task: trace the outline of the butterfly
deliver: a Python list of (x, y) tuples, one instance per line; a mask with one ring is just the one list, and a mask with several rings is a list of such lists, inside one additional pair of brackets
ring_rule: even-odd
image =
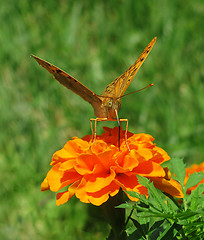
[(140, 56), (135, 63), (128, 68), (122, 75), (113, 80), (105, 89), (102, 94), (98, 95), (93, 92), (80, 82), (70, 75), (57, 67), (42, 59), (37, 57), (38, 56), (31, 55), (38, 63), (52, 74), (56, 80), (67, 88), (71, 90), (82, 98), (86, 101), (91, 104), (94, 110), (95, 115), (97, 119), (114, 120), (116, 116), (118, 119), (117, 113), (121, 105), (121, 98), (134, 78), (136, 74), (150, 52), (156, 40), (156, 36), (148, 45)]

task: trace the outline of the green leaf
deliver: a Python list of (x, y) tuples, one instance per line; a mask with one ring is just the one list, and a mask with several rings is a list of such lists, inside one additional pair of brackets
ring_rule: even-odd
[(164, 200), (166, 200), (166, 198), (165, 196), (161, 191), (154, 187), (153, 183), (148, 180), (147, 178), (139, 176), (138, 174), (137, 176), (138, 180), (141, 185), (145, 186), (148, 190), (148, 195), (152, 197), (152, 201), (154, 201), (154, 202), (158, 207), (157, 206), (157, 210), (159, 206), (159, 209), (165, 211), (165, 212), (169, 212), (168, 206), (166, 204)]
[(176, 223), (175, 223), (171, 226), (170, 224), (166, 229), (157, 239), (160, 240), (168, 240), (177, 239), (175, 238), (179, 231), (181, 230), (182, 226)]
[(170, 166), (169, 166), (172, 176), (172, 178), (174, 178), (179, 181), (179, 182), (183, 187), (183, 183), (185, 178), (186, 171), (185, 173), (185, 167), (186, 167), (185, 163), (184, 163), (182, 158), (179, 158), (175, 157), (170, 160)]
[(189, 175), (189, 178), (184, 188), (184, 191), (188, 190), (187, 189), (192, 187), (196, 185), (202, 180), (203, 180), (204, 176), (204, 173), (202, 172), (196, 172), (191, 175)]
[(164, 225), (163, 223), (165, 222), (165, 219), (158, 221), (153, 224), (149, 230), (148, 236), (149, 234), (151, 240), (152, 239), (157, 239), (160, 234), (160, 233), (164, 232), (164, 228), (163, 224)]
[(133, 208), (133, 205), (127, 202), (122, 204), (121, 204), (115, 207), (116, 208), (125, 208), (126, 209)]
[(167, 205), (170, 210), (170, 212), (174, 212), (178, 210), (179, 206), (178, 208), (178, 203), (175, 202), (177, 201), (173, 199), (173, 197), (169, 198), (167, 200)]
[(194, 211), (186, 210), (188, 211), (180, 212), (179, 213), (175, 215), (175, 219), (184, 220), (185, 219), (189, 219), (189, 218), (198, 214), (196, 211), (192, 212)]
[(191, 192), (189, 199), (190, 199), (190, 208), (192, 211), (198, 209), (199, 207), (204, 208), (204, 193), (203, 195), (204, 189), (204, 184), (199, 184), (197, 188), (196, 186), (196, 189), (192, 191)]
[(155, 222), (154, 223), (151, 227), (149, 231), (151, 232), (156, 229), (158, 228), (164, 223), (165, 219)]
[[(130, 219), (132, 220), (134, 225), (143, 237), (146, 239), (146, 234), (144, 230), (144, 225), (142, 228), (142, 225), (136, 220), (132, 218)], [(147, 228), (146, 226), (145, 228)]]
[(141, 212), (136, 214), (138, 215), (136, 216), (145, 218), (150, 217), (148, 218), (152, 217), (157, 218), (173, 219), (175, 217), (171, 214), (167, 214), (163, 213), (150, 212), (151, 211), (147, 212)]
[(149, 199), (147, 199), (145, 195), (142, 195), (138, 193), (134, 192), (126, 191), (129, 195), (135, 198), (138, 198), (140, 202), (144, 203), (146, 206), (149, 206)]
[(130, 226), (132, 227), (128, 227), (126, 230), (126, 232), (128, 236), (133, 235), (133, 234), (136, 230), (136, 227), (134, 226)]

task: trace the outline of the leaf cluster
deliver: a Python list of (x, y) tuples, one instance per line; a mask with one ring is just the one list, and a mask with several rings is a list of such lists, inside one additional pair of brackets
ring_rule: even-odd
[(185, 176), (185, 166), (182, 159), (176, 158), (171, 160), (171, 164), (170, 168), (172, 173), (175, 173), (177, 182), (178, 180), (183, 188), (184, 198), (182, 199), (177, 199), (155, 188), (152, 182), (150, 182), (146, 177), (137, 176), (140, 183), (145, 186), (148, 190), (149, 197), (133, 192), (128, 192), (131, 196), (140, 199), (135, 205), (127, 202), (119, 206), (119, 207), (131, 210), (127, 220), (128, 224), (126, 231), (128, 235), (128, 239), (149, 239), (151, 240), (156, 239), (160, 240), (175, 239), (191, 239), (195, 240), (199, 239), (203, 239), (204, 233), (204, 184), (200, 184), (190, 195), (186, 194), (187, 189), (194, 186), (202, 180), (204, 173), (195, 173), (189, 176), (189, 179), (184, 187), (183, 183)]

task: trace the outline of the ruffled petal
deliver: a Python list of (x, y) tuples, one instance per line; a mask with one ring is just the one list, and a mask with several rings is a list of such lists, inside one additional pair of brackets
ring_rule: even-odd
[(51, 190), (50, 189), (49, 183), (47, 178), (48, 177), (46, 177), (41, 184), (41, 191)]
[(140, 163), (137, 167), (133, 169), (133, 172), (139, 175), (147, 177), (163, 177), (165, 176), (165, 172), (161, 165), (158, 164), (151, 161), (147, 161), (147, 162)]
[(58, 206), (65, 203), (71, 199), (74, 195), (79, 184), (79, 181), (78, 181), (74, 183), (68, 188), (68, 191), (58, 193), (57, 195), (57, 199), (56, 202), (57, 206)]
[(184, 196), (184, 194), (183, 194), (181, 185), (176, 181), (173, 179), (167, 180), (164, 178), (150, 178), (151, 181), (153, 181), (155, 187), (171, 195), (172, 196), (179, 198), (183, 198)]
[(116, 195), (119, 191), (120, 187), (116, 184), (113, 181), (111, 184), (105, 187), (99, 191), (88, 193), (88, 197), (91, 204), (92, 203), (94, 205), (99, 206), (105, 202), (109, 199), (109, 196), (113, 196), (112, 197)]
[(115, 172), (110, 169), (110, 172), (104, 172), (99, 176), (87, 176), (87, 178), (86, 191), (91, 193), (99, 191), (110, 184), (114, 179), (115, 177)]
[[(127, 133), (127, 142), (125, 138), (126, 131), (121, 130), (120, 135), (120, 150), (118, 147), (118, 137), (119, 131), (118, 127), (112, 129), (105, 127), (105, 132), (101, 135), (97, 135), (94, 144), (92, 141), (92, 136), (88, 135), (80, 139), (76, 137), (66, 143), (65, 146), (54, 154), (51, 163), (52, 167), (41, 185), (41, 191), (51, 190), (55, 192), (67, 186), (69, 191), (58, 193), (57, 198), (57, 206), (66, 202), (75, 194), (83, 203), (91, 203), (98, 206), (102, 204), (108, 200), (109, 196), (115, 196), (121, 187), (125, 191), (133, 191), (147, 195), (147, 189), (143, 186), (139, 184), (137, 179), (136, 174), (150, 178), (158, 188), (176, 196), (182, 196), (180, 185), (176, 181), (172, 180), (169, 170), (161, 168), (161, 163), (170, 159), (167, 153), (162, 149), (158, 147), (153, 143), (154, 139), (151, 135), (142, 133), (140, 134)], [(137, 202), (137, 199), (125, 194), (132, 200)], [(130, 149), (127, 148), (127, 143)]]
[(47, 175), (47, 178), (50, 188), (51, 191), (56, 192), (61, 189), (62, 183), (61, 184), (61, 179), (63, 176), (64, 172), (59, 170), (60, 164), (59, 162), (58, 164), (54, 165), (50, 170)]

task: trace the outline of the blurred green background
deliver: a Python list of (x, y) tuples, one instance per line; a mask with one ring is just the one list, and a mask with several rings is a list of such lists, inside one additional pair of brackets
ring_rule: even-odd
[[(40, 185), (47, 172), (50, 168), (49, 164), (53, 153), (58, 150), (73, 136), (81, 137), (91, 133), (89, 119), (94, 116), (92, 107), (76, 95), (62, 86), (45, 70), (29, 57), (31, 53), (40, 57), (63, 69), (98, 94), (102, 93), (105, 87), (115, 78), (122, 74), (139, 56), (154, 36), (158, 37), (157, 42), (127, 92), (135, 91), (153, 82), (155, 86), (139, 93), (130, 95), (122, 99), (122, 106), (119, 112), (120, 117), (129, 119), (129, 130), (135, 133), (144, 132), (153, 135), (158, 146), (162, 147), (172, 156), (184, 157), (187, 164), (203, 162), (204, 152), (203, 142), (204, 130), (204, 4), (203, 0), (192, 1), (180, 0), (137, 1), (133, 0), (107, 1), (96, 0), (60, 1), (52, 1), (0, 0), (0, 9), (0, 144), (0, 179), (1, 183), (0, 198), (0, 239), (67, 239), (71, 240), (102, 239), (107, 235), (107, 227), (103, 222), (97, 208), (81, 203), (75, 198), (71, 199), (69, 203), (59, 207), (55, 205), (55, 193), (48, 192), (40, 193)], [(102, 124), (98, 125), (98, 132), (102, 128)], [(112, 124), (106, 123), (107, 127)]]

